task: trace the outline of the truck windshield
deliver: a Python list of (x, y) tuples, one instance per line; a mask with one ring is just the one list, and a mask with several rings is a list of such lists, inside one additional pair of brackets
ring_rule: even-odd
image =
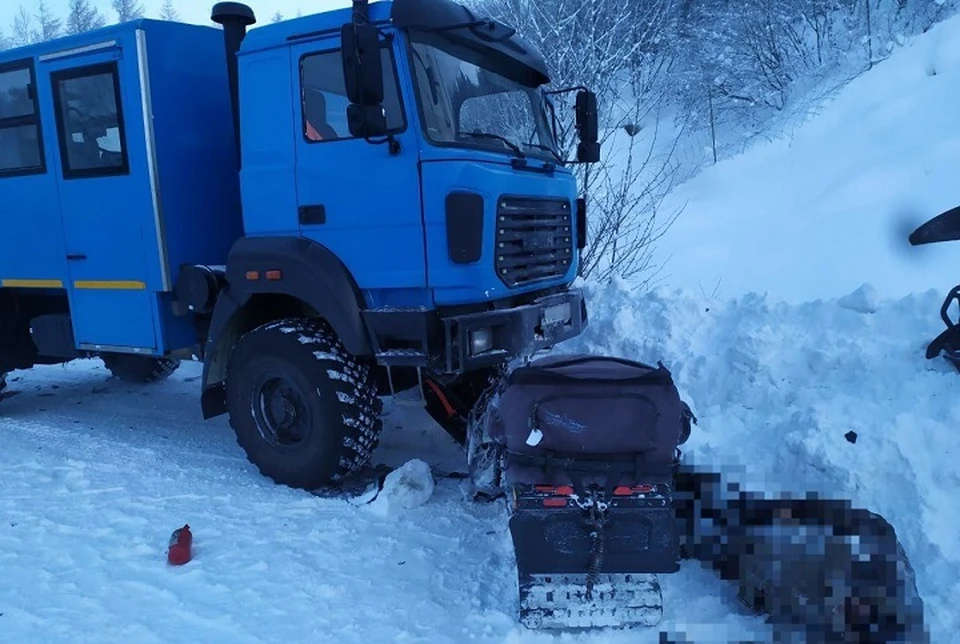
[(517, 156), (530, 156), (557, 163), (559, 158), (547, 117), (543, 93), (538, 89), (523, 85), (492, 65), (486, 64), (482, 57), (473, 52), (459, 51), (457, 45), (434, 35), (419, 35), (414, 32), (412, 40), (412, 64), (415, 71), (418, 99), (427, 137), (436, 144), (489, 149)]

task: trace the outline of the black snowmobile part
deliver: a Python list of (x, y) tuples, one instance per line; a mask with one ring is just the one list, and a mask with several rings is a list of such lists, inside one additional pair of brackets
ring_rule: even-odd
[(513, 512), (509, 524), (517, 562), (521, 623), (530, 629), (578, 629), (614, 626), (654, 626), (661, 620), (663, 608), (658, 573), (675, 573), (679, 568), (679, 543), (669, 484), (641, 484), (615, 487), (612, 495), (594, 489), (589, 497), (566, 485), (518, 485), (513, 487)]
[(922, 224), (909, 235), (909, 242), (914, 246), (940, 242), (960, 240), (960, 205), (942, 213)]
[(950, 316), (950, 307), (955, 302), (960, 306), (960, 285), (957, 285), (949, 292), (941, 306), (940, 315), (947, 328), (928, 344), (925, 355), (927, 359), (938, 358), (941, 354), (960, 371), (960, 323), (953, 321)]

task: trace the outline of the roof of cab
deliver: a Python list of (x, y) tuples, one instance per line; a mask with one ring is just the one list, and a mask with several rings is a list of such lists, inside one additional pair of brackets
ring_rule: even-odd
[[(241, 46), (240, 54), (289, 44), (290, 40), (309, 35), (318, 35), (325, 32), (335, 33), (344, 24), (352, 20), (352, 8), (341, 8), (312, 14), (255, 27), (250, 29)], [(389, 20), (393, 3), (388, 1), (372, 2), (368, 5), (371, 22), (383, 22)]]
[(5, 50), (0, 51), (0, 67), (6, 63), (65, 51), (76, 48), (80, 48), (122, 36), (140, 29), (148, 31), (154, 26), (161, 24), (174, 24), (184, 33), (194, 30), (218, 30), (215, 25), (209, 26), (178, 22), (174, 23), (146, 18), (111, 24), (103, 27), (77, 34), (62, 36), (49, 40)]

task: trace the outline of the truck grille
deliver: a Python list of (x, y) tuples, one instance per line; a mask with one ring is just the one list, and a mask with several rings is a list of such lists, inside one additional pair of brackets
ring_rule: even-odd
[(567, 200), (520, 197), (504, 197), (499, 200), (497, 218), (495, 266), (500, 279), (508, 286), (514, 287), (537, 281), (559, 277), (565, 274), (571, 265), (573, 251), (571, 203)]

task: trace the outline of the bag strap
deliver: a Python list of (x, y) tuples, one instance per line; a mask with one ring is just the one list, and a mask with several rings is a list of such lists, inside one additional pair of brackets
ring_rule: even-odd
[[(528, 365), (516, 368), (508, 377), (511, 383), (520, 384), (549, 384), (559, 382), (576, 382), (581, 383), (588, 382), (596, 384), (640, 384), (652, 382), (659, 382), (665, 385), (673, 385), (672, 376), (662, 362), (658, 362), (656, 367), (639, 362), (617, 357), (599, 356), (586, 356), (561, 361), (546, 365)], [(584, 364), (589, 362), (610, 362), (645, 370), (644, 374), (626, 378), (606, 378), (600, 377), (585, 379), (561, 373), (556, 371), (562, 368)]]
[(656, 370), (656, 367), (645, 363), (615, 356), (604, 356), (584, 355), (558, 361), (540, 366), (535, 368), (546, 370), (553, 370), (590, 362), (611, 362), (627, 366), (635, 367), (650, 370)]
[(644, 458), (646, 452), (636, 452), (625, 454), (571, 454), (545, 450), (543, 454), (535, 456), (509, 451), (510, 460), (518, 464), (543, 468), (546, 475), (558, 470), (568, 473), (580, 472), (594, 474), (604, 472), (622, 474), (634, 474), (637, 478), (647, 475), (670, 475), (674, 473), (675, 462), (665, 463), (649, 463)]

